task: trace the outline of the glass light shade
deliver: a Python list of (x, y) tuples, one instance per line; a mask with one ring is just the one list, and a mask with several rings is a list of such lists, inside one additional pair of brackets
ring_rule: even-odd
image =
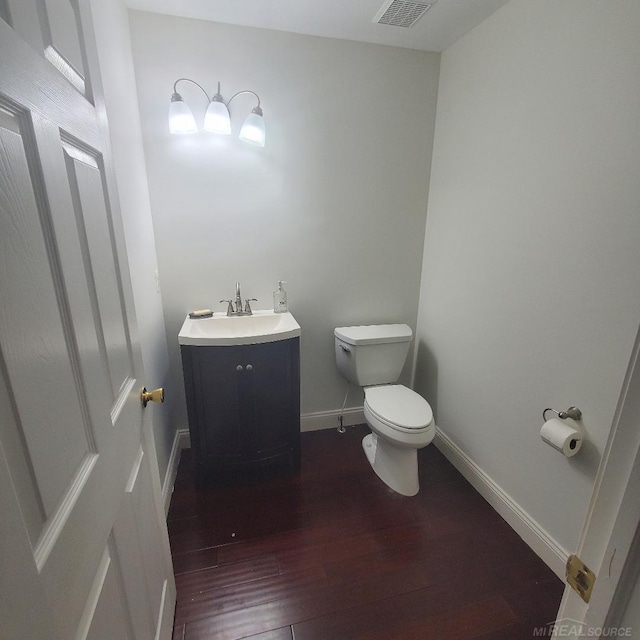
[(261, 112), (257, 113), (255, 108), (247, 117), (243, 124), (239, 135), (239, 139), (245, 142), (261, 147), (265, 146), (266, 133), (264, 119)]
[(204, 130), (214, 133), (227, 135), (231, 134), (230, 114), (226, 105), (223, 101), (219, 100), (214, 99), (210, 102), (205, 115), (204, 124)]
[(195, 120), (191, 111), (181, 98), (176, 98), (172, 97), (169, 110), (169, 128), (171, 134), (180, 134), (193, 133), (197, 132), (197, 126)]

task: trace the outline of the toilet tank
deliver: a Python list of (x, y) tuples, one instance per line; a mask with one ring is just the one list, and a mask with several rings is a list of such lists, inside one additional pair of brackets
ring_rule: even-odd
[(336, 362), (342, 375), (353, 384), (365, 386), (397, 382), (405, 363), (412, 337), (411, 328), (405, 324), (389, 324), (387, 325), (372, 325), (344, 327), (334, 329)]

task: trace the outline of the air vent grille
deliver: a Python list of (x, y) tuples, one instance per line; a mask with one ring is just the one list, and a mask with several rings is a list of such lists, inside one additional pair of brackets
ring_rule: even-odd
[(381, 24), (408, 28), (413, 26), (419, 19), (434, 3), (415, 2), (411, 2), (404, 0), (392, 0), (389, 2), (385, 2), (385, 4), (374, 18), (374, 22)]

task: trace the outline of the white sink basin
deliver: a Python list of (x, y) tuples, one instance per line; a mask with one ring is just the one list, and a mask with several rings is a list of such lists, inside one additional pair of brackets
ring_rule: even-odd
[(180, 345), (205, 346), (227, 346), (264, 343), (278, 341), (296, 337), (301, 335), (301, 328), (290, 312), (277, 314), (270, 310), (254, 310), (251, 316), (228, 317), (224, 312), (215, 313), (213, 317), (197, 319), (192, 319), (187, 316), (179, 333), (178, 340)]

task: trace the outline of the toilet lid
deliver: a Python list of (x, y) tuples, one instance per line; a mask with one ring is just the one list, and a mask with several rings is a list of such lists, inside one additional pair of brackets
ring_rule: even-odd
[(365, 400), (372, 413), (383, 422), (407, 429), (422, 429), (431, 424), (433, 417), (431, 407), (425, 399), (412, 390), (402, 385), (383, 385), (365, 388)]

